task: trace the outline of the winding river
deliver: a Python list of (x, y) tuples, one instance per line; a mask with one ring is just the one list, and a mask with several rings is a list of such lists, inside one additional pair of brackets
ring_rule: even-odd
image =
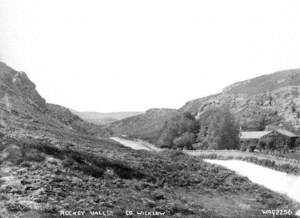
[(163, 150), (149, 143), (142, 140), (132, 140), (116, 137), (109, 138), (127, 147), (129, 147), (136, 150), (143, 150), (156, 151), (160, 151)]
[[(300, 176), (291, 175), (289, 174), (264, 167), (251, 163), (243, 161), (237, 160), (218, 160), (206, 159), (205, 161), (209, 163), (219, 165), (234, 171), (238, 174), (245, 177), (249, 178), (252, 182), (265, 187), (273, 191), (286, 195), (300, 204)], [(137, 150), (154, 150), (159, 151), (152, 144), (151, 146), (143, 144), (138, 141), (131, 141), (131, 140), (114, 137), (113, 140), (117, 141), (125, 146), (130, 147)], [(300, 211), (295, 215), (300, 216)]]
[[(277, 171), (251, 163), (243, 161), (237, 160), (216, 160), (206, 159), (205, 161), (212, 164), (216, 164), (227, 168), (234, 171), (238, 174), (245, 177), (249, 178), (252, 182), (263, 186), (273, 191), (286, 195), (300, 204), (300, 176), (291, 175), (286, 173)], [(298, 211), (296, 215), (300, 216), (300, 211)]]

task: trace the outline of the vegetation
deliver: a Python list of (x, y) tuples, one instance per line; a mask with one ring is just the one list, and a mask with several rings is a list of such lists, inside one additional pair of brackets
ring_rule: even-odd
[[(260, 209), (267, 209), (272, 207), (289, 208), (294, 209), (295, 205), (289, 200), (284, 197), (252, 183), (246, 178), (237, 175), (232, 171), (206, 163), (200, 159), (191, 157), (182, 152), (169, 150), (156, 154), (145, 151), (136, 151), (121, 146), (111, 141), (92, 138), (85, 139), (75, 135), (71, 138), (63, 138), (70, 143), (58, 140), (54, 142), (44, 136), (38, 139), (23, 138), (10, 140), (7, 136), (3, 141), (3, 152), (9, 154), (0, 166), (0, 175), (4, 174), (3, 169), (7, 178), (13, 178), (14, 183), (7, 183), (4, 179), (0, 186), (1, 193), (0, 210), (5, 217), (11, 217), (17, 214), (26, 217), (56, 217), (61, 210), (75, 209), (84, 211), (99, 210), (99, 204), (102, 210), (108, 210), (113, 211), (115, 217), (124, 217), (129, 204), (133, 210), (156, 211), (165, 212), (167, 217), (250, 217), (260, 213)], [(33, 151), (45, 158), (37, 160), (26, 158), (26, 153)], [(251, 205), (251, 209), (240, 207), (241, 204)], [(250, 198), (258, 200), (255, 202), (249, 201)]]
[(298, 150), (300, 147), (300, 138), (297, 138), (295, 141), (295, 146)]
[(136, 116), (131, 117), (121, 120), (114, 122), (109, 126), (112, 131), (114, 135), (126, 135), (130, 137), (139, 138), (148, 141), (152, 143), (156, 143), (164, 127), (166, 121), (171, 120), (175, 115), (181, 114), (177, 110), (171, 109), (150, 109), (144, 113)]
[(157, 143), (159, 146), (174, 149), (213, 149), (221, 150), (224, 149), (239, 149), (239, 126), (233, 115), (226, 106), (222, 106), (224, 107), (213, 108), (207, 111), (201, 116), (200, 120), (196, 120), (189, 112), (185, 112), (174, 117), (166, 122)]
[(211, 121), (208, 130), (208, 140), (210, 143), (210, 147), (214, 149), (220, 150), (225, 149), (238, 149), (239, 147), (239, 126), (234, 116), (230, 112), (227, 106), (222, 108), (218, 108)]
[(177, 149), (178, 148), (191, 148), (191, 146), (195, 141), (196, 137), (195, 133), (196, 134), (198, 130), (198, 123), (195, 119), (190, 113), (186, 112), (178, 115), (167, 121), (166, 121), (162, 132), (158, 140), (157, 144), (162, 147)]
[(215, 107), (208, 110), (202, 114), (200, 118), (199, 123), (200, 128), (198, 134), (198, 141), (202, 146), (204, 148), (221, 150), (222, 149), (239, 149), (239, 125), (232, 113), (231, 113), (226, 105), (221, 107)]

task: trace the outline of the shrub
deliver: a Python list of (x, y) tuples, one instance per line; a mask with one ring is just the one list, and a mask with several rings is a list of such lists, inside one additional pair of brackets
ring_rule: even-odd
[(241, 143), (240, 150), (242, 151), (246, 151), (247, 149), (247, 144), (245, 143)]
[(22, 203), (15, 202), (11, 201), (13, 202), (7, 202), (5, 205), (7, 210), (11, 212), (26, 212), (30, 210), (30, 208), (25, 205), (21, 204)]
[(255, 144), (250, 144), (248, 147), (249, 152), (254, 152), (255, 148), (256, 150), (257, 145)]
[(45, 160), (45, 155), (41, 152), (36, 149), (23, 149), (24, 160), (37, 162), (41, 162)]
[(195, 134), (189, 132), (185, 132), (185, 133), (178, 137), (173, 140), (173, 145), (177, 148), (184, 148), (184, 147), (188, 149), (192, 149), (192, 145), (194, 141), (195, 137)]
[(273, 150), (275, 148), (275, 144), (274, 139), (273, 139), (269, 137), (267, 138), (261, 139), (265, 142), (266, 146), (266, 149), (271, 150)]
[(207, 150), (209, 147), (209, 145), (207, 141), (202, 141), (204, 142), (199, 142), (192, 145), (192, 148), (195, 150)]
[(300, 148), (300, 138), (297, 138), (295, 141), (295, 146), (296, 148)]
[(260, 151), (265, 149), (266, 148), (266, 144), (268, 144), (264, 141), (266, 140), (260, 139), (258, 143), (258, 147)]

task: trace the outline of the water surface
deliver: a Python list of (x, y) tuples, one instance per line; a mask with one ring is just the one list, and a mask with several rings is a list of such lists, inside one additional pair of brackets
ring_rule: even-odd
[[(234, 171), (238, 174), (242, 176), (248, 177), (252, 182), (263, 186), (273, 191), (286, 195), (300, 204), (300, 176), (291, 175), (289, 174), (264, 167), (251, 163), (239, 160), (215, 160), (207, 159), (204, 161), (214, 164), (220, 165)], [(300, 211), (298, 211), (296, 215), (300, 215)]]

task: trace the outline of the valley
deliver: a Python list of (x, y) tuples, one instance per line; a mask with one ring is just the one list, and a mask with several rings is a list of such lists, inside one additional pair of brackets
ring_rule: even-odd
[[(135, 212), (139, 211), (165, 213), (164, 217), (250, 217), (262, 215), (262, 210), (281, 208), (295, 212), (299, 209), (299, 203), (283, 194), (268, 189), (253, 183), (246, 177), (220, 166), (209, 163), (203, 159), (222, 159), (223, 150), (215, 151), (217, 154), (204, 153), (207, 149), (189, 151), (185, 148), (195, 149), (194, 144), (204, 144), (203, 139), (219, 147), (221, 140), (214, 141), (217, 132), (214, 125), (210, 125), (208, 121), (212, 120), (224, 123), (230, 123), (236, 129), (235, 117), (230, 114), (230, 110), (214, 110), (207, 112), (203, 119), (198, 119), (196, 114), (174, 109), (150, 109), (144, 113), (116, 121), (108, 125), (98, 125), (83, 119), (65, 107), (47, 102), (38, 92), (35, 85), (24, 72), (17, 71), (3, 63), (0, 63), (0, 181), (0, 216), (4, 218), (20, 217), (24, 218), (45, 217), (56, 217), (60, 214), (67, 213), (105, 211), (110, 213), (114, 217), (124, 217), (128, 210)], [(289, 165), (276, 161), (271, 166), (297, 173), (299, 169), (297, 163)], [(261, 166), (271, 164), (252, 152), (250, 158), (245, 156), (245, 160), (261, 162)], [(210, 126), (205, 137), (201, 138), (201, 134), (205, 134), (205, 124)], [(228, 115), (230, 119), (223, 119), (223, 114)], [(235, 144), (236, 140), (232, 140), (227, 143)], [(230, 159), (231, 154), (224, 158)], [(159, 147), (153, 146), (159, 142)], [(248, 153), (234, 150), (243, 154)], [(128, 136), (125, 140), (122, 135)]]

